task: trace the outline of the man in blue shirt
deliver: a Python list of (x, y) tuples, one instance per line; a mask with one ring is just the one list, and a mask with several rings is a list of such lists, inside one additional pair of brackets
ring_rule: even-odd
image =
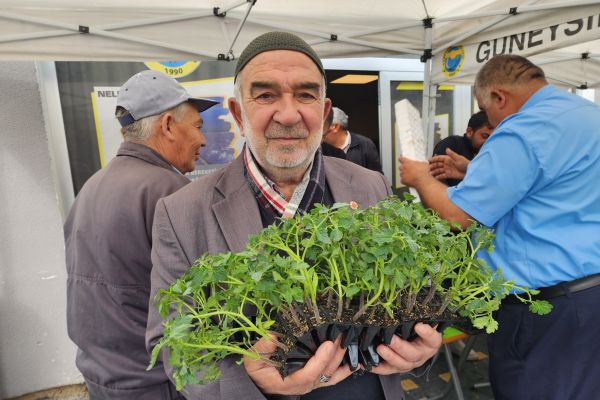
[(600, 337), (600, 320), (597, 309), (600, 305), (600, 138), (600, 108), (584, 99), (548, 85), (542, 70), (523, 57), (503, 54), (492, 59), (477, 74), (474, 88), (478, 103), (496, 129), (469, 166), (464, 181), (455, 188), (448, 188), (430, 175), (428, 164), (401, 158), (400, 172), (403, 183), (416, 188), (424, 204), (446, 219), (466, 227), (475, 221), (492, 229), (496, 235), (494, 252), (479, 254), (491, 267), (501, 267), (504, 276), (517, 284), (540, 289), (539, 298), (548, 300), (553, 306), (552, 313), (542, 316), (533, 314), (513, 296), (508, 297), (497, 314), (499, 329), (489, 340), (491, 382), (496, 399), (593, 399), (600, 393), (600, 348), (597, 344)]

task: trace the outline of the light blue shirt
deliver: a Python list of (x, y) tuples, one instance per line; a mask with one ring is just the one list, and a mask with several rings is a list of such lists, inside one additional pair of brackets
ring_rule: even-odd
[(470, 164), (465, 179), (456, 187), (447, 188), (448, 196), (453, 203), (484, 225), (495, 231), (495, 250), (490, 254), (482, 250), (479, 255), (493, 268), (500, 267), (506, 279), (531, 288), (545, 287), (600, 272), (600, 108), (587, 100), (547, 85), (530, 97), (520, 110), (502, 121)]

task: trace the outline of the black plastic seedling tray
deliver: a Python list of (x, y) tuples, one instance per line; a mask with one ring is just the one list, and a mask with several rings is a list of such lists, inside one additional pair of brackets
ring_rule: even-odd
[(320, 344), (327, 340), (334, 341), (342, 334), (341, 346), (347, 349), (344, 359), (344, 363), (348, 364), (352, 371), (359, 372), (359, 364), (366, 372), (379, 365), (381, 358), (375, 349), (381, 344), (389, 345), (394, 334), (405, 340), (411, 341), (415, 339), (414, 325), (418, 322), (423, 322), (435, 326), (437, 330), (441, 331), (450, 325), (456, 324), (460, 325), (464, 324), (465, 320), (414, 320), (388, 326), (368, 326), (357, 324), (349, 324), (333, 322), (325, 323), (312, 328), (301, 336), (291, 340), (294, 344), (286, 354), (282, 349), (278, 351), (277, 357), (282, 365), (280, 372), (284, 377), (303, 367), (314, 354)]

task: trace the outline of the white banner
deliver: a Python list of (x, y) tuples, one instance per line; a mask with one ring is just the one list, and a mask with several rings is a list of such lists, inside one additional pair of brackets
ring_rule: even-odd
[(557, 12), (553, 14), (554, 21), (545, 21), (544, 26), (537, 28), (528, 27), (524, 24), (512, 29), (504, 35), (492, 38), (484, 38), (477, 41), (453, 46), (448, 48), (442, 53), (434, 57), (433, 64), (433, 82), (438, 83), (451, 80), (460, 81), (463, 76), (476, 74), (483, 64), (496, 55), (505, 54), (518, 54), (524, 56), (530, 56), (594, 40), (600, 39), (600, 14), (584, 8), (585, 15), (575, 19), (570, 15), (566, 17)]

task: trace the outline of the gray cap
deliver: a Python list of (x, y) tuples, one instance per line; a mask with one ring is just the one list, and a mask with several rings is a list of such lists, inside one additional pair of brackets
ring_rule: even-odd
[(200, 112), (201, 112), (219, 103), (211, 100), (192, 97), (183, 86), (182, 86), (173, 78), (161, 72), (149, 70), (145, 70), (134, 75), (121, 87), (117, 100), (117, 107), (122, 107), (129, 112), (117, 119), (123, 127), (143, 118), (160, 114), (185, 102), (189, 102), (193, 106)]
[(309, 57), (316, 65), (323, 76), (326, 76), (322, 63), (318, 55), (310, 45), (297, 35), (287, 32), (268, 32), (257, 37), (248, 44), (241, 54), (237, 62), (235, 73), (236, 78), (247, 63), (260, 53), (268, 51), (279, 50), (288, 50), (300, 52)]

